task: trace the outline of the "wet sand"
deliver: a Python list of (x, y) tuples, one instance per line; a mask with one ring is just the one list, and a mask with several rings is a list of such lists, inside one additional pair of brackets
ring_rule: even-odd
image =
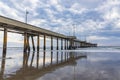
[(37, 52), (32, 52), (22, 53), (24, 52), (20, 49), (18, 49), (16, 50), (12, 49), (7, 51), (7, 54), (5, 58), (2, 58), (1, 52), (0, 61), (0, 80), (120, 80), (120, 76), (119, 78), (120, 72), (120, 52), (82, 52), (78, 50), (66, 51), (52, 51), (41, 52), (43, 51)]

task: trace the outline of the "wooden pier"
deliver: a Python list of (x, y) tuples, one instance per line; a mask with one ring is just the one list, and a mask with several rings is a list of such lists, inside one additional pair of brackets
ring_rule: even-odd
[[(57, 43), (56, 47), (57, 46), (56, 50), (62, 49), (61, 50), (65, 49), (64, 50), (83, 47), (95, 47), (98, 45), (93, 43), (87, 43), (89, 42), (79, 40), (74, 36), (68, 36), (58, 33), (48, 30), (38, 27), (28, 24), (15, 20), (1, 16), (0, 17), (0, 30), (4, 31), (3, 44), (3, 53), (6, 53), (7, 45), (7, 32), (12, 32), (22, 34), (24, 37), (24, 52), (29, 51), (30, 51), (30, 47), (29, 42), (31, 37), (32, 47), (34, 52), (35, 50), (39, 51), (40, 47), (40, 35), (43, 35), (43, 50), (46, 50), (46, 39), (48, 36), (51, 40), (51, 49), (52, 51), (54, 46), (53, 43), (53, 38), (57, 40), (56, 45)], [(34, 41), (34, 37), (37, 36), (37, 49), (36, 49)], [(61, 48), (59, 48), (59, 42), (61, 39)]]

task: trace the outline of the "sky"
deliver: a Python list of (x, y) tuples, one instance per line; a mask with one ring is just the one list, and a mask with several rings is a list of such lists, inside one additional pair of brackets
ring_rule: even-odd
[[(0, 15), (17, 20), (24, 22), (25, 22), (25, 16), (26, 10), (29, 12), (27, 18), (28, 16), (28, 21), (27, 19), (28, 24), (30, 24), (46, 29), (56, 32), (61, 33), (65, 35), (73, 35), (74, 31), (77, 38), (83, 40), (87, 40), (88, 42), (97, 43), (98, 43), (99, 46), (119, 46), (120, 44), (120, 0), (0, 0)], [(10, 36), (9, 34), (9, 43), (12, 44), (14, 43), (12, 42), (21, 43), (22, 39), (15, 34), (11, 34)], [(0, 32), (0, 44), (2, 44), (2, 40), (3, 34), (4, 33)]]

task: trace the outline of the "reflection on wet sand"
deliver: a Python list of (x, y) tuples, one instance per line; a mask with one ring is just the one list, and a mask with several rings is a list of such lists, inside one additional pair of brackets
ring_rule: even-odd
[[(23, 63), (22, 67), (18, 70), (14, 72), (16, 74), (9, 74), (9, 77), (3, 77), (6, 75), (4, 74), (5, 68), (5, 63), (6, 59), (4, 59), (2, 59), (1, 69), (0, 76), (0, 80), (5, 80), (3, 79), (8, 80), (33, 80), (44, 75), (45, 74), (49, 73), (55, 70), (68, 65), (73, 65), (77, 64), (76, 61), (78, 59), (82, 58), (86, 58), (86, 55), (81, 55), (80, 53), (66, 52), (58, 52), (54, 53), (54, 52), (49, 53), (43, 52), (43, 57), (40, 57), (40, 52), (34, 52), (33, 50), (31, 60), (30, 59), (30, 52), (23, 53)], [(43, 64), (41, 65), (39, 64), (41, 59), (40, 58), (44, 59), (43, 60)], [(36, 60), (35, 63), (36, 63), (34, 66), (33, 62), (34, 64), (34, 60)], [(49, 62), (47, 62), (47, 59), (49, 58)], [(48, 53), (51, 56), (49, 57), (48, 57)], [(4, 58), (7, 56), (5, 55), (4, 55)], [(35, 59), (35, 55), (36, 53), (36, 57)]]
[(1, 70), (0, 75), (0, 79), (3, 80), (3, 78), (5, 67), (5, 62), (6, 54), (3, 54), (1, 65)]

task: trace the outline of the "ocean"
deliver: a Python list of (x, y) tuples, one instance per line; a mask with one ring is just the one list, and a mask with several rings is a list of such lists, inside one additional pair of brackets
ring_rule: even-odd
[(51, 51), (48, 49), (47, 51), (43, 51), (42, 48), (39, 52), (35, 51), (35, 52), (31, 50), (30, 52), (26, 52), (26, 53), (23, 52), (23, 48), (11, 47), (10, 46), (7, 50), (7, 53), (5, 58), (2, 57), (2, 48), (0, 48), (0, 80), (120, 80), (120, 47), (103, 47), (85, 48), (79, 48), (75, 50), (55, 50)]

